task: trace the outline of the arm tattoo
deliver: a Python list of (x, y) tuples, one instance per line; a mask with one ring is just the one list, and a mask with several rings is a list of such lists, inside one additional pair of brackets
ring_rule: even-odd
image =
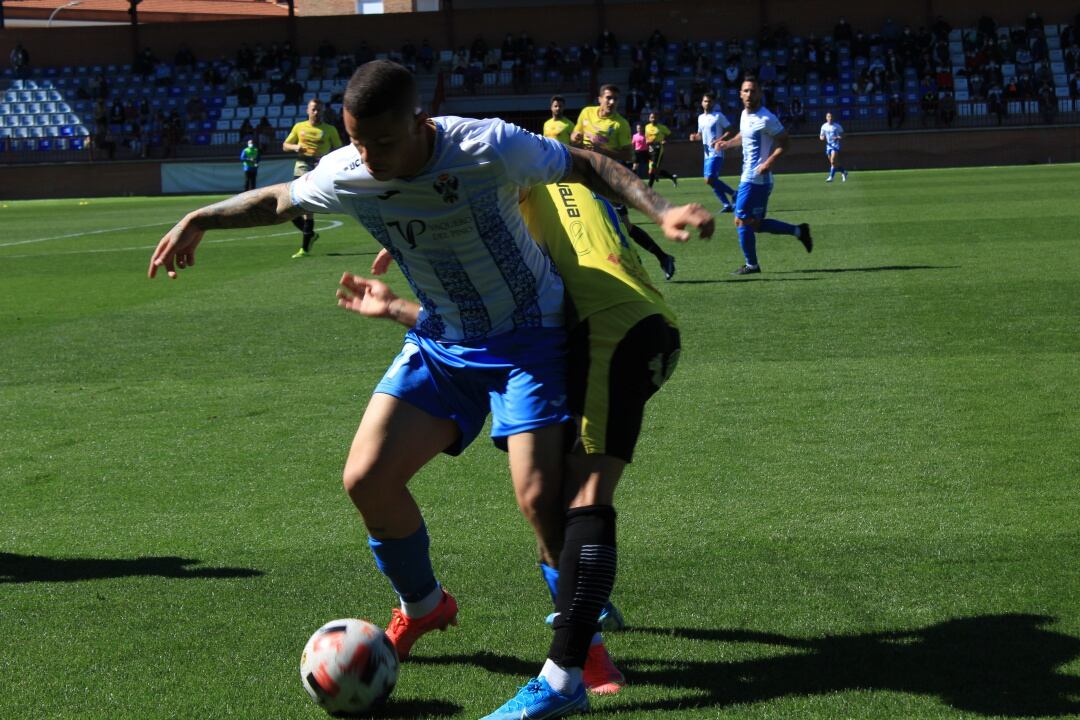
[(203, 230), (253, 227), (280, 223), (303, 214), (303, 210), (292, 204), (287, 184), (280, 184), (246, 192), (220, 202), (201, 208), (193, 213), (192, 221)]
[(582, 183), (595, 192), (616, 203), (626, 204), (648, 215), (654, 221), (660, 224), (660, 216), (672, 206), (667, 200), (650, 189), (632, 172), (621, 164), (598, 153), (571, 148), (573, 167), (568, 177), (569, 181)]

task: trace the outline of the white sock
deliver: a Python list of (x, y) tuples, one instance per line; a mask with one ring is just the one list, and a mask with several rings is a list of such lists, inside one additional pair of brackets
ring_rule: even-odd
[(574, 693), (581, 686), (583, 672), (582, 668), (564, 668), (550, 659), (547, 659), (540, 673), (540, 677), (545, 678), (552, 689), (563, 695), (568, 696)]
[(414, 618), (418, 618), (428, 614), (437, 608), (442, 598), (443, 592), (441, 586), (437, 585), (433, 591), (419, 601), (413, 602), (407, 602), (401, 599), (401, 607), (402, 611), (407, 617)]

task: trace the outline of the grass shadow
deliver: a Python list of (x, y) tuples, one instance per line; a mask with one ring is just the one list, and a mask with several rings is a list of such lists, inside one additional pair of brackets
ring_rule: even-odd
[(781, 271), (776, 274), (834, 273), (865, 272), (883, 272), (898, 271), (931, 270), (957, 269), (961, 266), (906, 265), (889, 265), (887, 266), (847, 268), (824, 268), (788, 271)]
[(752, 283), (775, 282), (808, 282), (819, 281), (821, 278), (789, 278), (747, 277), (745, 278), (717, 279), (699, 280), (672, 280), (668, 282), (671, 284), (733, 284)]
[(196, 568), (188, 567), (202, 562), (195, 559), (168, 556), (158, 557), (142, 557), (130, 559), (58, 558), (8, 553), (0, 553), (0, 583), (57, 582), (70, 582), (136, 576), (155, 576), (173, 578), (239, 578), (262, 576), (262, 571), (246, 568)]
[(710, 708), (764, 701), (783, 697), (820, 695), (855, 690), (881, 690), (930, 696), (958, 710), (988, 716), (1025, 717), (1075, 717), (1080, 711), (1080, 677), (1061, 674), (1057, 668), (1080, 657), (1080, 639), (1044, 628), (1054, 618), (1027, 614), (1001, 614), (949, 620), (918, 630), (800, 638), (760, 632), (692, 629), (635, 628), (632, 632), (657, 634), (699, 641), (746, 642), (790, 648), (791, 654), (737, 662), (709, 662), (616, 658), (629, 683), (692, 690), (686, 698), (621, 705), (611, 709), (657, 711), (692, 708)]
[(409, 720), (422, 717), (447, 717), (457, 714), (462, 710), (461, 706), (438, 700), (412, 700), (396, 701), (392, 697), (386, 703), (369, 713), (352, 715), (348, 714), (335, 714), (331, 717), (344, 718), (378, 720), (388, 720), (392, 719)]

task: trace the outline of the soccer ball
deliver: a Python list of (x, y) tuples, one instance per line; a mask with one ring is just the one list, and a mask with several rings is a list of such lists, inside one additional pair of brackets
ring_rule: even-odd
[(363, 713), (385, 701), (394, 687), (398, 676), (399, 663), (395, 649), (382, 629), (366, 621), (357, 619), (342, 619), (329, 622), (317, 630), (308, 641), (301, 656), (300, 671), (302, 683), (312, 700), (333, 716)]

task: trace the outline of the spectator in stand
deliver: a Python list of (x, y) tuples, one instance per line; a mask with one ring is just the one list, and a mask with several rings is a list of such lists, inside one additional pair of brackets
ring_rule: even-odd
[(887, 104), (887, 121), (889, 129), (893, 129), (894, 125), (898, 129), (902, 126), (906, 118), (907, 109), (903, 98), (900, 93), (894, 92), (889, 97)]
[(789, 106), (789, 110), (791, 118), (791, 129), (793, 132), (799, 129), (806, 119), (805, 107), (801, 98), (797, 96), (791, 98)]
[(941, 123), (946, 127), (950, 127), (956, 115), (956, 110), (955, 99), (951, 91), (946, 90), (941, 95), (938, 101), (938, 117)]
[(159, 61), (154, 68), (154, 83), (156, 87), (171, 87), (173, 84), (173, 67), (164, 61)]
[(418, 52), (418, 58), (419, 64), (425, 72), (431, 72), (434, 65), (435, 53), (427, 38), (424, 38)]
[(845, 18), (841, 17), (834, 28), (833, 39), (838, 45), (850, 45), (853, 39), (853, 32), (852, 28)]
[(242, 139), (254, 139), (256, 136), (256, 130), (252, 125), (249, 118), (244, 118), (244, 119), (239, 130), (239, 137)]
[(25, 77), (28, 72), (28, 68), (30, 61), (30, 57), (28, 51), (18, 41), (11, 51), (9, 57), (11, 67), (16, 77), (21, 78)]
[(1074, 72), (1069, 82), (1069, 88), (1070, 98), (1074, 100), (1080, 99), (1080, 69), (1074, 70)]
[(189, 71), (196, 65), (196, 59), (194, 54), (186, 42), (182, 42), (174, 57), (174, 62), (175, 66), (185, 69)]
[(410, 40), (408, 40), (402, 44), (400, 52), (402, 64), (403, 65), (411, 70), (415, 69), (417, 62), (417, 50), (415, 44)]
[(268, 117), (264, 115), (255, 129), (257, 136), (260, 148), (268, 148), (274, 145), (276, 137), (276, 133), (275, 129), (268, 119)]
[(354, 53), (355, 62), (358, 67), (370, 61), (375, 59), (374, 53), (369, 47), (366, 41), (362, 40)]
[(1057, 100), (1054, 87), (1050, 82), (1043, 82), (1038, 91), (1038, 104), (1040, 113), (1045, 123), (1049, 124), (1053, 123), (1057, 109)]
[(923, 94), (920, 105), (922, 112), (922, 125), (925, 127), (935, 122), (937, 117), (938, 105), (938, 94), (936, 90), (929, 90)]
[(122, 103), (118, 97), (113, 102), (109, 110), (107, 121), (111, 124), (121, 124), (126, 120)]
[(609, 57), (613, 66), (618, 65), (618, 45), (614, 34), (609, 29), (604, 29), (599, 36), (597, 43), (597, 49), (600, 53), (601, 59), (605, 56)]
[(1025, 30), (1029, 36), (1036, 33), (1041, 34), (1044, 32), (1044, 23), (1042, 17), (1038, 15), (1037, 11), (1033, 10), (1025, 20)]

